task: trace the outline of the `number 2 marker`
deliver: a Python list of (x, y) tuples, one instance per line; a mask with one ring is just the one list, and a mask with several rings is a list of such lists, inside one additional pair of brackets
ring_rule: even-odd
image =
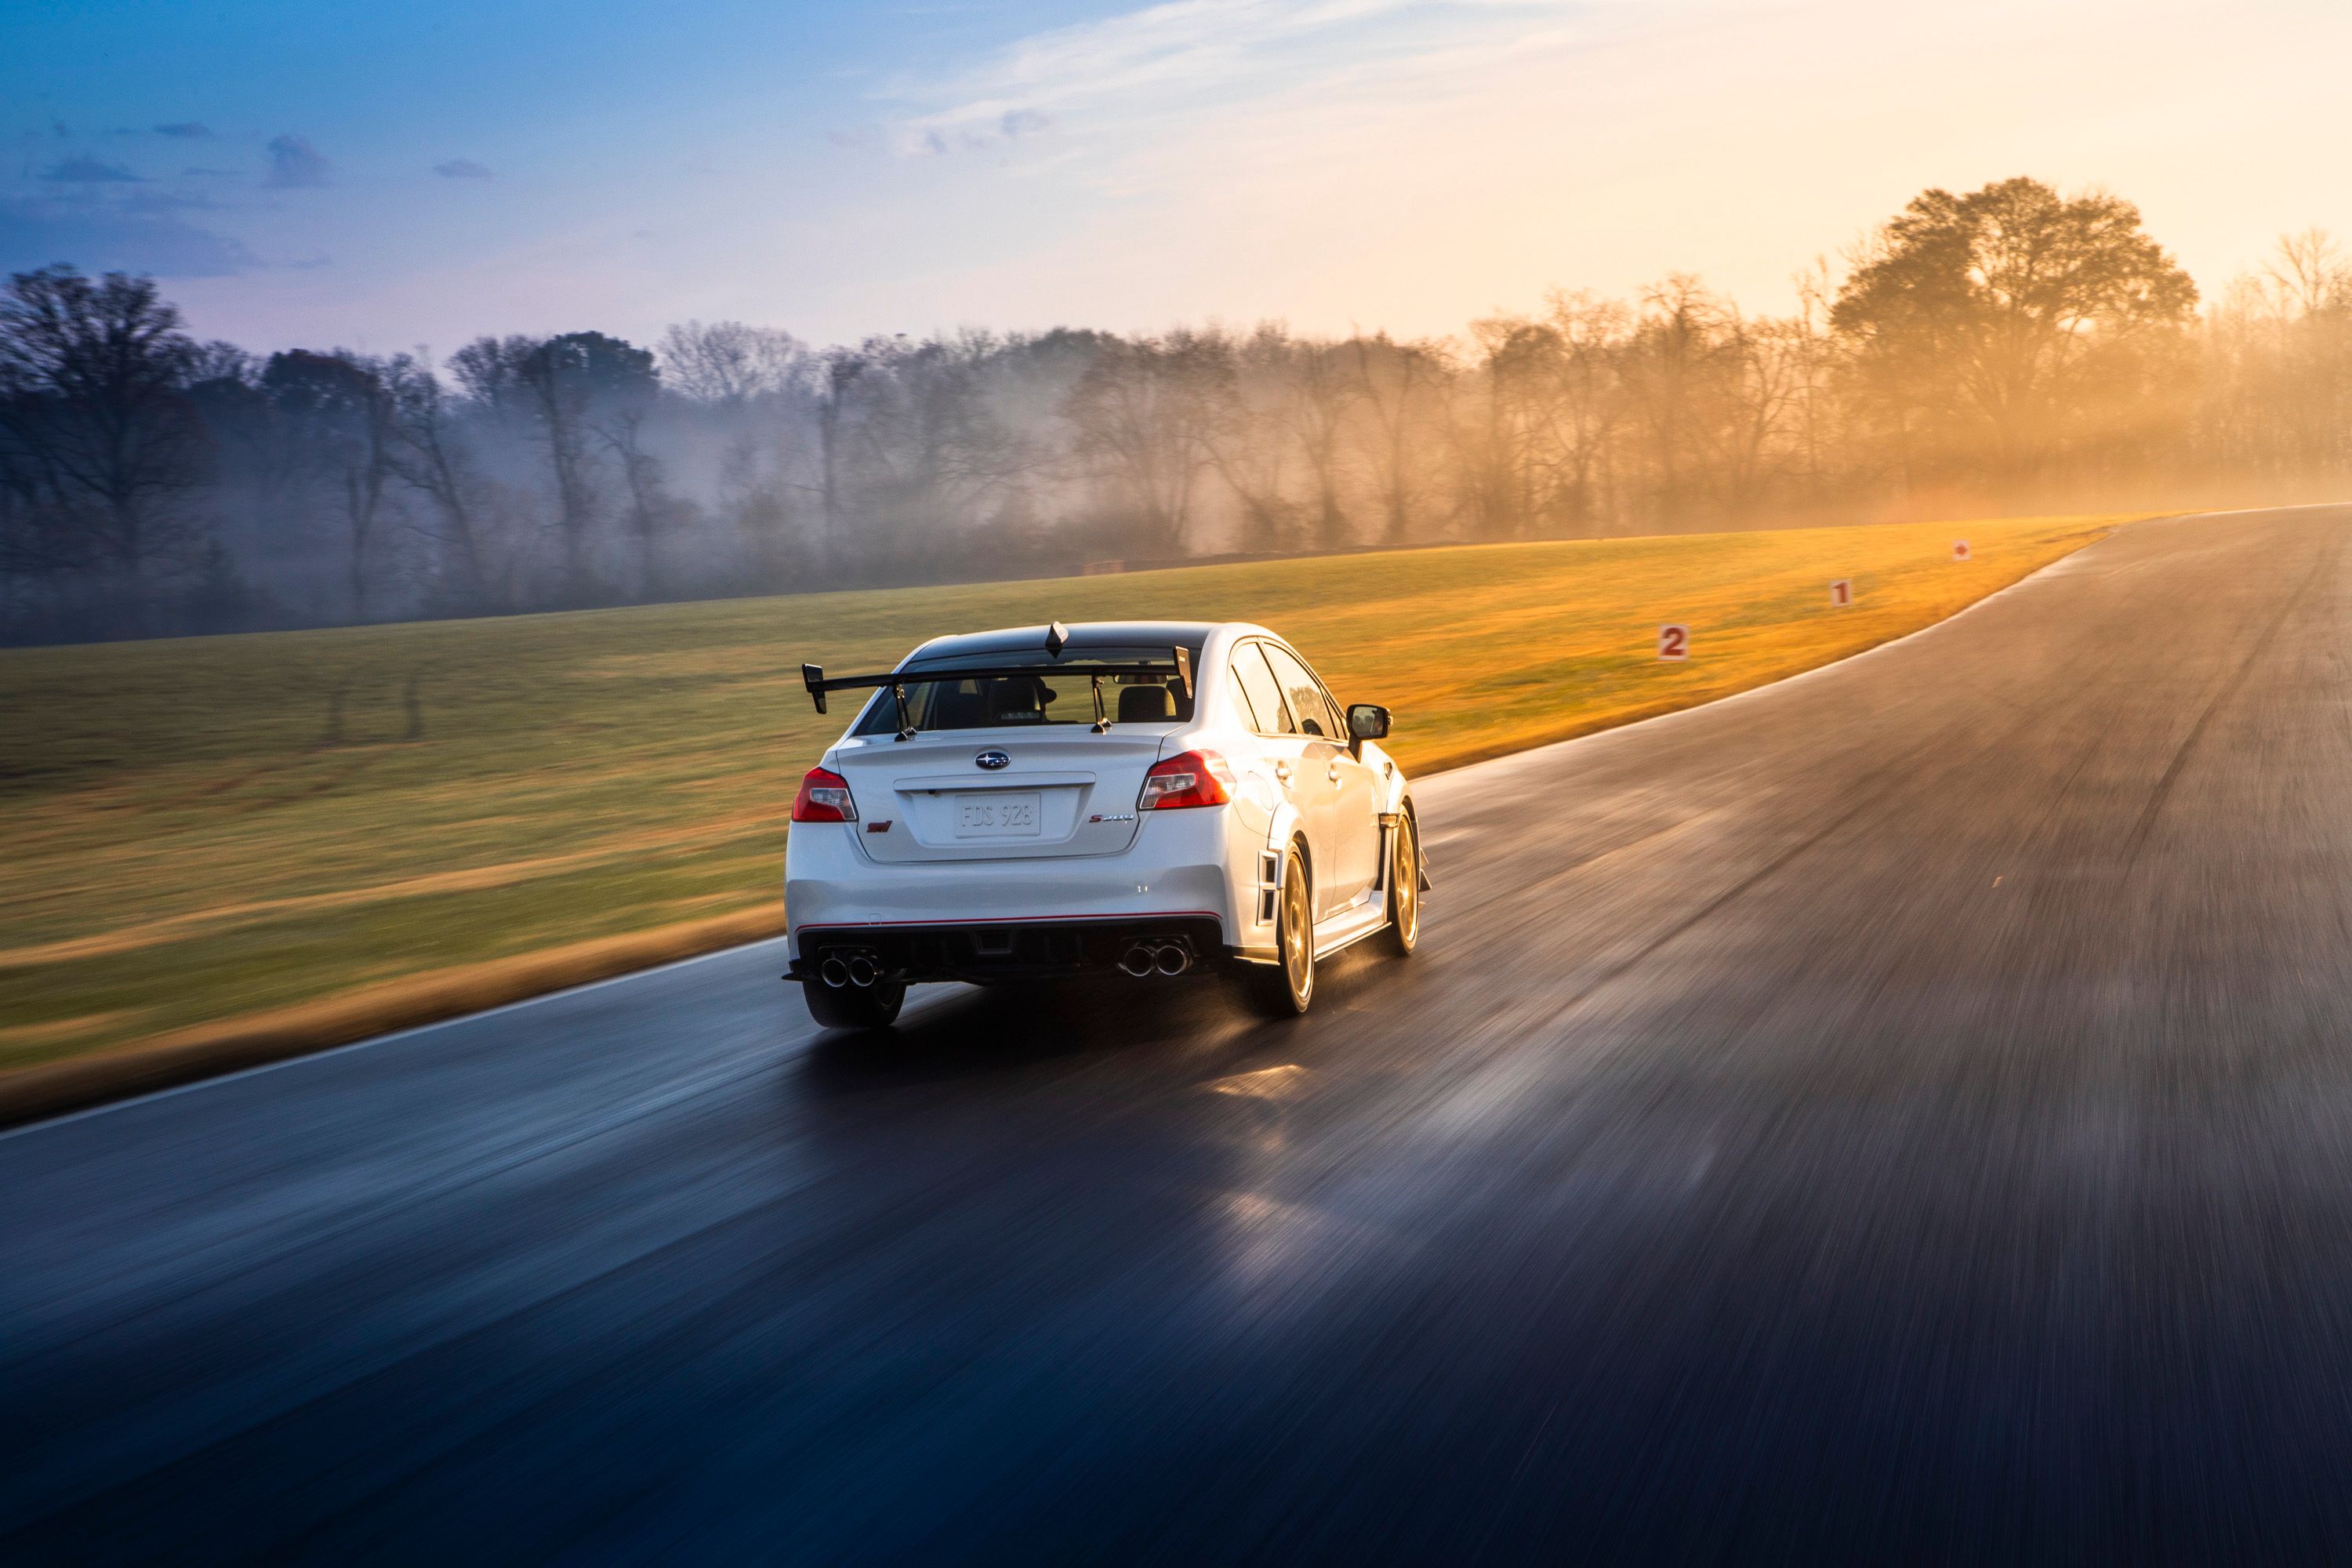
[(1658, 629), (1658, 658), (1663, 660), (1685, 660), (1688, 657), (1688, 628), (1682, 625), (1663, 625)]

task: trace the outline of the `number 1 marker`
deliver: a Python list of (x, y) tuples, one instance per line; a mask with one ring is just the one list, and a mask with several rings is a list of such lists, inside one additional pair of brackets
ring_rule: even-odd
[(1965, 540), (1954, 541), (1952, 551), (1952, 559), (1956, 562), (1966, 562), (1971, 559), (1970, 544)]
[(1830, 603), (1834, 607), (1845, 607), (1853, 604), (1852, 580), (1841, 579), (1832, 582), (1830, 585)]
[(1686, 661), (1688, 656), (1688, 628), (1682, 625), (1663, 625), (1658, 629), (1658, 658), (1663, 660)]

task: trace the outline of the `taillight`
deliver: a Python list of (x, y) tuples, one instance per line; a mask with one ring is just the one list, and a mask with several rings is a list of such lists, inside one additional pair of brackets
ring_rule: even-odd
[(1138, 803), (1138, 811), (1223, 805), (1228, 803), (1236, 780), (1232, 769), (1218, 752), (1204, 750), (1187, 752), (1157, 763), (1146, 774)]
[(845, 780), (823, 767), (812, 768), (803, 778), (792, 809), (791, 821), (797, 823), (855, 822), (858, 816)]

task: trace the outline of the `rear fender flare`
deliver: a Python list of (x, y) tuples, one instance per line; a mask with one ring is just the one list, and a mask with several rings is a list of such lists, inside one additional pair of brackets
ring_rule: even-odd
[(1409, 784), (1401, 771), (1391, 771), (1383, 778), (1381, 795), (1382, 814), (1392, 814), (1411, 809)]
[[(1304, 818), (1289, 802), (1284, 801), (1274, 813), (1268, 835), (1262, 847), (1261, 868), (1265, 867), (1266, 855), (1274, 858), (1273, 866), (1277, 888), (1286, 851), (1295, 842), (1312, 877), (1312, 852)], [(1256, 962), (1273, 962), (1275, 951), (1270, 945), (1247, 949), (1244, 955)], [(1263, 900), (1266, 885), (1262, 868), (1258, 876), (1252, 878), (1253, 891)], [(1253, 920), (1250, 929), (1262, 932), (1266, 929), (1263, 922)], [(1251, 911), (1254, 916), (1267, 906), (1263, 902)]]
[(1273, 813), (1265, 846), (1267, 851), (1279, 854), (1293, 839), (1307, 841), (1308, 837), (1304, 817), (1289, 801), (1284, 799)]

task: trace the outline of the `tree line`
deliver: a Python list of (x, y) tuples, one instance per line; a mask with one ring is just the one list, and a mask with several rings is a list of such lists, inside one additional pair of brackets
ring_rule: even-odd
[(151, 279), (56, 266), (13, 276), (0, 300), (0, 638), (31, 641), (317, 625), (1077, 570), (1202, 557), (2066, 506), (2116, 507), (2315, 497), (2352, 472), (2352, 264), (2325, 234), (2301, 234), (2209, 303), (2123, 199), (2013, 178), (1966, 195), (1926, 191), (1831, 270), (1806, 274), (1791, 314), (1758, 317), (1682, 275), (1621, 300), (1556, 290), (1538, 311), (1487, 317), (1450, 341), (1201, 327), (1152, 334), (958, 331), (816, 348), (777, 328), (687, 321), (645, 347), (598, 331), (478, 339), (446, 356), (291, 349), (263, 356), (193, 336)]

